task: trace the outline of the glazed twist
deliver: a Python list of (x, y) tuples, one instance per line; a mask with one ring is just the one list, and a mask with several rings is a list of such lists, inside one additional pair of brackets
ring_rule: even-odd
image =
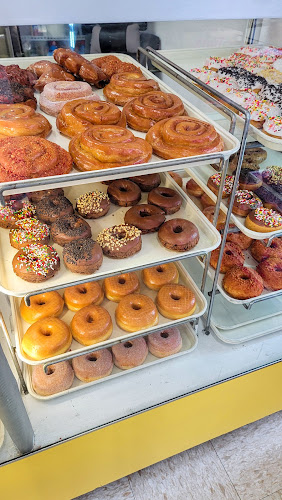
[(148, 161), (151, 156), (152, 152), (151, 146), (144, 140), (136, 137), (127, 129), (113, 125), (99, 125), (88, 128), (84, 133), (75, 136), (70, 142), (69, 146), (69, 150), (74, 162), (79, 169), (85, 171), (89, 171), (98, 169), (111, 168), (128, 165), (140, 164)]
[(16, 104), (0, 104), (0, 138), (22, 136), (36, 136), (46, 138), (51, 131), (51, 126), (48, 120), (42, 115), (35, 112), (33, 108), (24, 104), (18, 103)]
[(171, 118), (162, 120), (154, 125), (148, 132), (145, 139), (152, 145), (154, 153), (163, 158), (168, 159), (178, 158), (216, 152), (224, 150), (224, 144), (222, 139), (213, 126), (207, 122), (191, 117), (176, 116)]
[(118, 73), (113, 75), (111, 79), (109, 84), (105, 87), (103, 91), (106, 99), (114, 103), (115, 104), (123, 106), (131, 99), (135, 97), (141, 96), (155, 90), (159, 90), (159, 86), (157, 82), (152, 79), (148, 79), (140, 72), (125, 72), (123, 73)]
[(41, 92), (46, 84), (57, 81), (74, 81), (75, 77), (71, 74), (66, 71), (57, 64), (49, 61), (42, 60), (30, 65), (28, 69), (32, 71), (39, 77), (34, 86), (35, 89)]
[(88, 128), (93, 125), (118, 125), (122, 127), (126, 127), (126, 119), (117, 106), (113, 104), (102, 101), (95, 101), (86, 99), (75, 99), (65, 104), (62, 109), (57, 118), (57, 128), (65, 135), (72, 137), (78, 133), (82, 133)]
[(54, 51), (54, 59), (66, 70), (81, 78), (87, 82), (94, 85), (98, 87), (103, 87), (108, 80), (108, 79), (104, 72), (100, 68), (83, 57), (75, 52), (69, 49), (59, 48)]

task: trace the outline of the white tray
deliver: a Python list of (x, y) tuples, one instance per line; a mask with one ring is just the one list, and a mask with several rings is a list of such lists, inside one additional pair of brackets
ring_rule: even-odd
[(114, 365), (111, 375), (89, 383), (85, 383), (74, 377), (74, 381), (71, 388), (65, 391), (49, 396), (39, 396), (34, 390), (32, 384), (32, 366), (28, 365), (24, 365), (24, 374), (29, 393), (36, 399), (44, 400), (48, 400), (63, 396), (94, 385), (114, 379), (121, 376), (126, 375), (141, 369), (147, 368), (153, 365), (161, 363), (192, 352), (197, 347), (198, 339), (191, 326), (187, 323), (178, 327), (181, 333), (182, 341), (182, 350), (176, 354), (162, 358), (158, 358), (149, 353), (144, 363), (137, 367), (127, 370), (121, 370)]
[[(194, 313), (188, 317), (176, 320), (171, 320), (166, 318), (159, 314), (159, 320), (158, 324), (152, 327), (132, 333), (126, 332), (118, 327), (115, 320), (115, 310), (118, 304), (105, 298), (101, 305), (107, 309), (111, 316), (113, 324), (113, 332), (111, 336), (108, 340), (94, 344), (93, 346), (83, 346), (74, 340), (71, 345), (70, 350), (73, 352), (82, 354), (86, 351), (91, 351), (103, 347), (107, 347), (116, 343), (147, 334), (186, 322), (203, 315), (207, 307), (207, 303), (205, 298), (180, 262), (176, 263), (179, 273), (179, 283), (185, 285), (194, 292), (196, 299), (196, 308)], [(60, 355), (52, 357), (39, 361), (32, 360), (24, 353), (21, 347), (21, 342), (24, 334), (30, 325), (23, 321), (19, 311), (20, 303), (20, 299), (12, 297), (11, 302), (13, 321), (15, 328), (15, 336), (17, 353), (20, 359), (26, 363), (32, 365), (36, 365), (44, 363), (49, 363), (55, 360), (62, 360), (68, 357), (70, 353), (69, 351)], [(138, 274), (141, 286), (140, 293), (148, 296), (155, 301), (157, 292), (146, 287), (141, 278), (141, 270)], [(70, 311), (65, 307), (61, 316), (59, 317), (69, 325), (75, 312)]]
[(211, 326), (212, 330), (217, 337), (222, 341), (226, 343), (233, 344), (238, 344), (258, 338), (275, 332), (281, 330), (282, 318), (282, 314), (281, 314), (274, 317), (270, 317), (266, 319), (243, 326), (227, 330), (219, 329), (211, 321)]
[[(128, 55), (122, 54), (114, 54), (123, 61), (132, 63), (140, 67), (145, 76), (158, 82), (161, 90), (165, 92), (171, 92), (180, 97), (184, 103), (188, 115), (208, 122), (213, 125), (223, 138), (225, 147), (222, 153), (227, 158), (239, 149), (240, 144), (237, 138), (232, 135), (183, 98), (153, 74)], [(55, 142), (67, 150), (70, 140), (66, 137), (60, 134), (56, 127), (56, 118), (46, 114), (38, 108), (38, 110), (48, 119), (52, 126), (52, 131), (47, 140)], [(68, 173), (64, 176), (52, 176), (44, 178), (44, 186), (48, 187), (48, 180), (57, 179), (61, 186), (69, 185), (73, 182), (78, 182), (82, 183), (93, 182), (89, 177), (89, 172), (79, 172), (73, 169), (72, 173), (80, 177), (80, 181), (76, 180), (72, 181), (68, 180)], [(16, 64), (24, 68), (42, 59), (47, 60), (54, 61), (53, 57), (32, 57), (30, 58), (17, 58), (1, 59), (1, 64), (5, 65)], [(144, 173), (145, 168), (147, 173), (160, 171), (171, 170), (171, 167), (158, 167), (158, 162), (165, 161), (159, 157), (153, 155), (150, 161), (139, 168), (139, 173)], [(107, 169), (99, 170), (97, 176), (101, 180), (107, 180), (115, 171), (115, 178), (125, 177), (129, 175), (127, 172), (128, 166), (126, 167), (118, 167), (114, 169)], [(35, 179), (31, 180), (8, 183), (2, 183), (1, 188), (7, 184), (17, 187), (6, 192), (13, 193), (21, 192), (27, 189), (27, 185), (31, 184), (33, 187), (28, 188), (28, 191), (37, 190)], [(145, 133), (132, 130), (135, 135), (145, 139)], [(101, 56), (99, 54), (85, 55), (85, 57), (90, 60)], [(94, 89), (95, 93), (103, 99), (103, 90)], [(188, 158), (197, 160), (203, 155)], [(182, 163), (185, 164), (185, 158)], [(112, 172), (109, 177), (109, 171)], [(193, 166), (192, 162), (189, 166)], [(214, 163), (218, 162), (215, 159)], [(198, 166), (198, 163), (194, 165)]]
[[(186, 252), (176, 252), (165, 248), (159, 243), (157, 233), (142, 235), (142, 248), (140, 252), (126, 259), (112, 259), (104, 256), (102, 266), (94, 274), (86, 275), (70, 272), (64, 265), (62, 257), (63, 248), (57, 244), (53, 245), (60, 255), (61, 261), (61, 268), (54, 277), (42, 283), (29, 283), (18, 277), (12, 270), (12, 260), (17, 251), (9, 243), (9, 230), (0, 228), (0, 290), (6, 294), (20, 297), (32, 292), (41, 292), (52, 287), (66, 287), (79, 280), (86, 281), (100, 279), (112, 274), (118, 274), (127, 270), (132, 270), (184, 258), (194, 254), (198, 255), (218, 247), (220, 243), (220, 234), (193, 203), (178, 185), (166, 174), (161, 174), (162, 186), (170, 187), (177, 191), (182, 197), (182, 205), (180, 210), (174, 214), (167, 216), (166, 220), (177, 217), (188, 219), (198, 227), (200, 238), (198, 244), (192, 249)], [(111, 204), (110, 210), (106, 216), (93, 220), (87, 220), (91, 227), (93, 240), (97, 237), (98, 233), (107, 227), (123, 223), (125, 214), (130, 207), (121, 207)], [(65, 195), (74, 205), (77, 198), (82, 194), (95, 189), (107, 192), (107, 186), (101, 183), (82, 185), (73, 185), (65, 189)], [(147, 203), (147, 193), (142, 193), (141, 203)]]

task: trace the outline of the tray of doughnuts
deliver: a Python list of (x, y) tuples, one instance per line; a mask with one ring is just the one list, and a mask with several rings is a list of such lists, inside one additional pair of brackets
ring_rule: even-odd
[[(118, 344), (141, 336), (185, 323), (204, 314), (208, 303), (183, 266), (178, 262), (163, 264), (134, 273), (126, 273), (104, 280), (104, 282), (95, 282), (64, 289), (57, 292), (51, 292), (32, 297), (31, 307), (26, 306), (23, 299), (10, 297), (15, 331), (17, 353), (20, 359), (29, 365), (40, 365), (66, 359), (71, 352), (78, 355)], [(38, 344), (38, 330), (41, 337)]]

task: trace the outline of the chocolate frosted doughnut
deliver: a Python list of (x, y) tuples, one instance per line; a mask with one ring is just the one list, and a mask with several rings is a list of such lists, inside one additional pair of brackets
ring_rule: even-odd
[(150, 174), (132, 177), (129, 178), (131, 181), (138, 185), (142, 192), (148, 192), (155, 188), (159, 186), (161, 182), (161, 179), (160, 174), (156, 173), (154, 174)]
[(148, 203), (156, 206), (162, 209), (167, 214), (172, 214), (180, 210), (181, 205), (182, 201), (181, 196), (174, 190), (169, 188), (161, 187), (157, 187), (150, 192), (148, 196)]
[(77, 199), (76, 208), (78, 212), (83, 218), (92, 219), (100, 218), (108, 213), (110, 207), (110, 203), (109, 198), (107, 194), (100, 191), (94, 191), (92, 192), (86, 193), (82, 195)]
[(125, 258), (133, 255), (141, 250), (142, 243), (141, 236), (141, 231), (134, 226), (126, 224), (122, 224), (120, 225), (116, 225), (112, 227), (105, 229), (97, 235), (97, 242), (101, 247), (105, 255), (112, 258)]
[(38, 203), (42, 199), (47, 197), (50, 198), (56, 198), (60, 196), (64, 196), (64, 192), (62, 188), (53, 188), (55, 189), (44, 190), (31, 192), (28, 197), (34, 203)]
[(107, 193), (111, 202), (119, 206), (126, 206), (124, 207), (135, 205), (140, 201), (141, 197), (141, 191), (139, 187), (133, 182), (129, 180), (125, 179), (118, 179), (110, 184), (107, 190)]
[(98, 269), (102, 265), (103, 257), (102, 251), (100, 247), (96, 242), (89, 238), (83, 240), (82, 239), (74, 241), (65, 245), (63, 251), (63, 259), (66, 267), (72, 272), (84, 274), (91, 274)]
[(56, 243), (62, 246), (75, 240), (91, 238), (91, 229), (88, 223), (81, 218), (73, 214), (57, 219), (51, 226), (50, 230), (51, 236)]
[(194, 247), (198, 243), (199, 239), (199, 233), (197, 227), (191, 222), (185, 219), (180, 218), (176, 218), (165, 222), (161, 227), (158, 232), (158, 236), (160, 241), (163, 246), (169, 249), (177, 251), (186, 251)]
[(124, 219), (125, 223), (135, 226), (144, 234), (152, 233), (158, 230), (165, 220), (165, 212), (161, 209), (153, 205), (145, 204), (140, 204), (129, 209), (126, 213)]
[(69, 215), (73, 213), (73, 207), (71, 203), (68, 199), (63, 196), (56, 198), (43, 198), (36, 206), (36, 214), (39, 220), (48, 224), (50, 224), (54, 222), (58, 219), (65, 216)]

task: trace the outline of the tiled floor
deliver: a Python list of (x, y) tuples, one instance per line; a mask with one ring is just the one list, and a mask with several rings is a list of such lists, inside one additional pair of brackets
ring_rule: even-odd
[(76, 500), (282, 500), (282, 411), (246, 426), (149, 467), (120, 480), (76, 498)]

